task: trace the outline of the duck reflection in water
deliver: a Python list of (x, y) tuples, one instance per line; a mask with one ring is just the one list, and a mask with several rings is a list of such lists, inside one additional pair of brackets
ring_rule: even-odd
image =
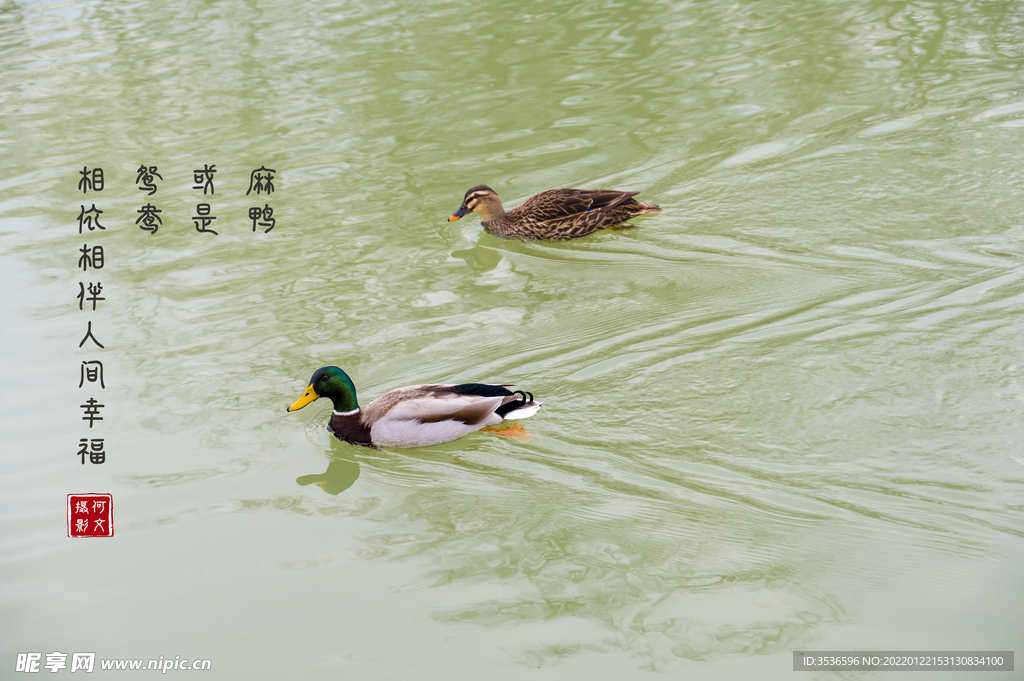
[(451, 253), (452, 257), (459, 258), (465, 261), (467, 265), (473, 270), (479, 272), (487, 272), (496, 268), (502, 260), (501, 255), (495, 250), (481, 246), (478, 244), (469, 249), (458, 250)]
[(329, 463), (324, 473), (301, 476), (295, 480), (300, 486), (317, 485), (327, 493), (331, 495), (337, 495), (347, 490), (353, 485), (360, 475), (360, 464), (353, 459), (332, 458)]

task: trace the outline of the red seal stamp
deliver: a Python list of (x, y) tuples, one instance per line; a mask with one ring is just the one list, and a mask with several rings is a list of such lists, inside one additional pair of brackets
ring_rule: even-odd
[(112, 516), (112, 494), (106, 493), (88, 493), (86, 494), (68, 494), (67, 511), (68, 537), (113, 537)]

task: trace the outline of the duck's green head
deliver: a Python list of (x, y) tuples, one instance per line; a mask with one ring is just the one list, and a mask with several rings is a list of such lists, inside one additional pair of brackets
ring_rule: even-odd
[(501, 202), (494, 190), (485, 185), (479, 185), (467, 191), (459, 209), (449, 217), (449, 221), (457, 220), (472, 211), (480, 213), (485, 221), (491, 217), (504, 213)]
[(359, 408), (356, 396), (356, 390), (349, 376), (339, 368), (331, 366), (318, 369), (312, 376), (308, 385), (302, 396), (291, 405), (287, 411), (291, 412), (302, 408), (320, 397), (326, 397), (333, 401), (335, 411), (343, 413), (353, 411)]

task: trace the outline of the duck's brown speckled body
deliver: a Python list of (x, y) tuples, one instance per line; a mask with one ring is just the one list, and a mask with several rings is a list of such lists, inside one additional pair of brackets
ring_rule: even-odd
[(628, 192), (609, 190), (555, 189), (536, 194), (506, 213), (495, 191), (484, 185), (479, 185), (467, 191), (461, 206), (448, 220), (457, 220), (471, 211), (481, 213), (483, 227), (490, 233), (500, 237), (537, 240), (564, 240), (582, 237), (601, 229), (609, 228), (636, 216), (661, 211), (658, 205), (642, 203), (632, 198), (640, 192)]

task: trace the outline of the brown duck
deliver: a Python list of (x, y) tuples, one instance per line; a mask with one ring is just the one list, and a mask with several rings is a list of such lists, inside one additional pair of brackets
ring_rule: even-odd
[(583, 237), (601, 229), (606, 229), (642, 214), (659, 212), (661, 208), (657, 205), (641, 203), (632, 198), (639, 193), (607, 190), (558, 189), (546, 191), (533, 196), (506, 213), (495, 191), (483, 184), (468, 190), (459, 209), (448, 220), (456, 221), (471, 211), (480, 213), (485, 230), (499, 237), (538, 240), (563, 240)]

